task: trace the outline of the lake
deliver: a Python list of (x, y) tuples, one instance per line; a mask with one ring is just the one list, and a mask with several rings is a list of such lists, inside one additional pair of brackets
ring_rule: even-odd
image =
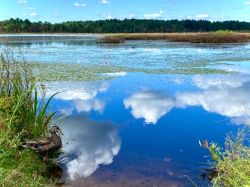
[[(7, 46), (16, 51), (21, 51), (24, 57), (29, 62), (47, 65), (51, 67), (45, 71), (35, 70), (48, 76), (49, 69), (55, 69), (60, 72), (69, 72), (73, 76), (58, 80), (54, 79), (45, 81), (48, 96), (58, 92), (53, 101), (50, 110), (57, 111), (57, 117), (65, 116), (55, 123), (61, 127), (63, 132), (63, 144), (62, 153), (59, 159), (64, 172), (63, 178), (65, 185), (80, 186), (191, 186), (193, 182), (200, 186), (208, 186), (208, 181), (203, 181), (201, 176), (209, 166), (208, 161), (211, 161), (208, 151), (199, 146), (199, 140), (206, 140), (215, 142), (223, 146), (227, 133), (236, 132), (242, 128), (248, 128), (250, 124), (250, 43), (242, 44), (227, 44), (215, 45), (179, 43), (163, 41), (128, 41), (123, 44), (101, 44), (95, 43), (101, 35), (0, 35), (0, 46)], [(88, 72), (97, 75), (89, 79), (78, 75), (82, 73), (79, 68), (88, 68)], [(101, 67), (97, 70), (89, 67)]]

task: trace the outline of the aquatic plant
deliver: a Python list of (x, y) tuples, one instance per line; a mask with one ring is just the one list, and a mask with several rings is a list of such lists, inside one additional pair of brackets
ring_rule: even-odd
[(212, 183), (214, 187), (225, 186), (250, 186), (250, 149), (245, 143), (246, 139), (244, 131), (240, 130), (235, 137), (232, 133), (227, 136), (225, 143), (225, 151), (215, 143), (209, 143), (206, 141), (201, 145), (210, 151), (213, 162), (212, 165), (214, 166), (214, 170), (213, 174), (215, 175), (210, 178)]
[[(135, 68), (123, 66), (90, 65), (77, 64), (55, 63), (51, 64), (47, 63), (43, 63), (29, 62), (30, 66), (35, 76), (40, 82), (68, 80), (73, 81), (81, 81), (79, 80), (86, 81), (107, 80), (113, 78), (111, 73), (124, 72), (141, 72), (151, 74), (186, 74), (190, 75), (197, 74), (232, 74), (237, 72), (232, 72), (221, 69), (210, 67), (205, 67), (214, 63), (210, 62), (205, 62), (189, 64), (187, 63), (180, 64), (176, 64), (177, 67), (169, 68), (154, 69), (150, 68)], [(106, 75), (109, 74), (109, 76)]]

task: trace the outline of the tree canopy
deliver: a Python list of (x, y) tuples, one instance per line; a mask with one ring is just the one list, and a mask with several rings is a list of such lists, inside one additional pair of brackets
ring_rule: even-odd
[(230, 21), (218, 21), (212, 22), (204, 20), (159, 20), (137, 19), (127, 19), (121, 20), (113, 19), (109, 20), (87, 21), (69, 21), (60, 23), (38, 22), (32, 22), (27, 19), (23, 20), (18, 18), (14, 19), (12, 18), (8, 20), (0, 21), (0, 33), (22, 33), (26, 32), (43, 33), (134, 33), (175, 32), (205, 32), (221, 30), (244, 31), (250, 31), (250, 22)]

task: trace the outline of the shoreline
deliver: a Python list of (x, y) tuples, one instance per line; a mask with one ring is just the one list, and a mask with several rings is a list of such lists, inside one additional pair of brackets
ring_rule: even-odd
[[(0, 35), (9, 34), (9, 35), (14, 34), (18, 35), (27, 34), (46, 34), (57, 35), (55, 34), (62, 35), (78, 35), (85, 34), (102, 35), (111, 35), (128, 34), (139, 34), (137, 35), (146, 34), (181, 34), (207, 34), (212, 33), (219, 32), (221, 31), (212, 31), (210, 32), (116, 32), (118, 33), (114, 32), (98, 33), (76, 32), (77, 33), (71, 32), (36, 32), (0, 32)], [(249, 34), (250, 36), (250, 31), (227, 31), (230, 32), (238, 34)], [(223, 30), (222, 30), (223, 32), (225, 31)], [(225, 32), (227, 32), (226, 30)]]
[(219, 44), (240, 43), (245, 43), (250, 42), (250, 32), (241, 32), (225, 31), (221, 31), (211, 32), (186, 32), (180, 33), (174, 32), (176, 33), (0, 33), (0, 40), (5, 39), (19, 37), (64, 37), (96, 37), (96, 43), (116, 44), (124, 43), (126, 41), (146, 40), (150, 41), (151, 40), (153, 41), (160, 40), (172, 42), (200, 43), (209, 44)]

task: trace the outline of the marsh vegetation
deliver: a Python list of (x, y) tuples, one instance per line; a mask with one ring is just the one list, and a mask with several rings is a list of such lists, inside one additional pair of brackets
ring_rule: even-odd
[(135, 33), (129, 34), (112, 34), (104, 36), (100, 41), (102, 43), (122, 43), (127, 40), (164, 40), (174, 42), (179, 42), (200, 43), (242, 43), (246, 42), (250, 40), (250, 34), (246, 33), (238, 33), (230, 31), (216, 31), (218, 32), (202, 33), (143, 33), (133, 34)]
[(208, 149), (211, 154), (212, 159), (214, 162), (210, 164), (214, 167), (214, 172), (210, 173), (209, 178), (212, 182), (214, 187), (227, 186), (250, 186), (250, 149), (248, 145), (249, 141), (249, 130), (244, 131), (240, 129), (236, 136), (231, 132), (227, 137), (225, 143), (225, 148), (223, 149), (215, 143), (211, 143), (205, 142), (203, 145), (204, 148)]
[(47, 169), (47, 165), (43, 162), (41, 157), (34, 152), (29, 150), (25, 150), (20, 147), (23, 140), (38, 138), (44, 136), (48, 130), (51, 118), (54, 114), (48, 114), (47, 110), (49, 102), (45, 97), (45, 88), (41, 87), (42, 98), (38, 98), (38, 91), (39, 87), (36, 85), (36, 81), (33, 76), (32, 71), (24, 59), (21, 58), (17, 59), (11, 50), (7, 48), (2, 48), (0, 56), (0, 129), (1, 127), (0, 136), (0, 186), (41, 186), (49, 183), (51, 181), (45, 176)]

